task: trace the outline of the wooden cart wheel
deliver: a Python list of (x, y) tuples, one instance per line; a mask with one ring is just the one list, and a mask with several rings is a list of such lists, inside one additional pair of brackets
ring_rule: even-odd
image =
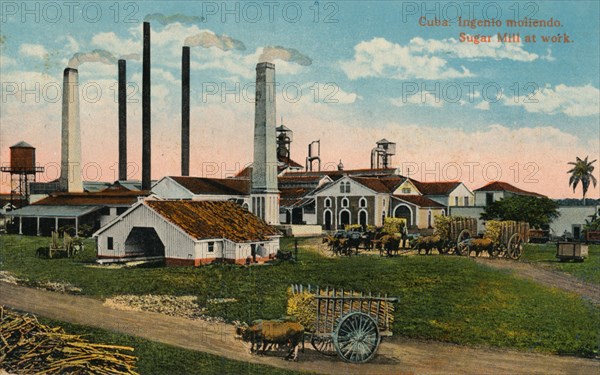
[(341, 318), (333, 334), (333, 341), (337, 355), (348, 362), (357, 363), (364, 363), (371, 359), (375, 355), (381, 339), (378, 327), (373, 318), (366, 314), (359, 312), (352, 312)]
[(510, 238), (508, 244), (508, 254), (510, 258), (516, 260), (520, 258), (522, 254), (523, 239), (521, 235), (518, 233), (514, 233)]
[(462, 241), (464, 241), (470, 238), (471, 238), (470, 232), (466, 229), (465, 229), (460, 232), (458, 236), (457, 241), (456, 253), (459, 255), (467, 255), (467, 257), (470, 253), (470, 246), (467, 244)]
[(311, 344), (316, 351), (324, 355), (329, 356), (336, 356), (336, 351), (334, 346), (332, 336), (320, 336), (313, 334), (311, 338)]

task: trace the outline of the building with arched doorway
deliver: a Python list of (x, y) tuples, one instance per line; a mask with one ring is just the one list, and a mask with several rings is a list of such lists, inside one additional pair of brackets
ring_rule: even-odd
[(470, 191), (460, 182), (423, 183), (394, 173), (378, 174), (378, 170), (373, 170), (373, 175), (368, 175), (367, 171), (362, 170), (360, 175), (353, 175), (354, 171), (347, 171), (346, 175), (341, 176), (329, 183), (322, 186), (311, 193), (316, 202), (317, 222), (325, 230), (334, 230), (343, 229), (348, 225), (360, 225), (364, 228), (371, 226), (382, 226), (386, 217), (397, 217), (406, 219), (409, 227), (414, 230), (431, 228), (436, 216), (447, 215), (448, 205), (458, 201), (453, 198), (458, 195), (467, 197), (461, 199), (459, 204), (473, 204), (474, 200)]

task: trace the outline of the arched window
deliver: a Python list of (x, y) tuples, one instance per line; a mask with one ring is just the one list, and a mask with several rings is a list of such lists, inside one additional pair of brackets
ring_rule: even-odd
[(341, 205), (343, 208), (347, 208), (349, 205), (349, 199), (345, 197), (341, 199)]
[(327, 208), (331, 207), (331, 200), (330, 198), (326, 198), (324, 201), (324, 206)]
[(345, 193), (350, 193), (351, 191), (351, 186), (350, 182), (346, 182), (346, 186)]
[(432, 214), (430, 210), (428, 212), (428, 228), (432, 228)]
[(366, 208), (367, 206), (367, 202), (366, 198), (362, 197), (359, 201), (359, 207), (362, 208)]

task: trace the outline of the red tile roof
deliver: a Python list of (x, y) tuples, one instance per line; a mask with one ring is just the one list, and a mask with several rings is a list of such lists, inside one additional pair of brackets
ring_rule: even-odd
[(251, 182), (249, 179), (233, 178), (222, 179), (210, 178), (188, 177), (172, 176), (170, 178), (178, 183), (194, 194), (226, 195), (246, 195), (250, 193), (251, 187)]
[(35, 205), (43, 205), (54, 206), (69, 205), (73, 206), (82, 205), (113, 206), (130, 206), (138, 201), (138, 197), (146, 196), (150, 195), (148, 191), (110, 190), (104, 190), (106, 191), (77, 193), (61, 192), (52, 193), (47, 197), (42, 199), (32, 204)]
[(389, 193), (390, 191), (388, 187), (379, 178), (367, 177), (350, 177), (351, 179), (364, 186), (376, 192), (381, 193)]
[(406, 181), (407, 178), (403, 176), (397, 175), (393, 176), (385, 177), (380, 178), (381, 182), (385, 184), (388, 188), (390, 192), (392, 192), (399, 186)]
[(208, 239), (225, 238), (235, 242), (243, 242), (266, 241), (268, 237), (280, 234), (276, 229), (248, 211), (233, 202), (223, 201), (147, 200), (143, 203), (195, 239)]
[(506, 191), (522, 195), (527, 195), (540, 197), (544, 197), (546, 196), (533, 192), (526, 191), (516, 187), (508, 183), (500, 181), (494, 181), (487, 184), (480, 188), (473, 190), (476, 191)]
[(415, 205), (420, 207), (427, 208), (445, 208), (445, 206), (428, 198), (424, 196), (414, 195), (393, 195), (393, 197)]
[(424, 195), (449, 195), (455, 188), (461, 184), (461, 181), (439, 182), (422, 182), (415, 180), (411, 179), (411, 181), (420, 192)]

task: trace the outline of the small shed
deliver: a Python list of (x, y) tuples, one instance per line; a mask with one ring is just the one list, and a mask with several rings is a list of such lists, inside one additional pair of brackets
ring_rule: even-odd
[(163, 257), (167, 265), (182, 266), (197, 266), (219, 260), (231, 263), (244, 264), (249, 258), (253, 262), (263, 262), (274, 257), (279, 249), (280, 232), (236, 203), (225, 201), (163, 200), (149, 198), (139, 202), (117, 218), (93, 234), (97, 239), (97, 259), (107, 261), (121, 261), (138, 258)]

